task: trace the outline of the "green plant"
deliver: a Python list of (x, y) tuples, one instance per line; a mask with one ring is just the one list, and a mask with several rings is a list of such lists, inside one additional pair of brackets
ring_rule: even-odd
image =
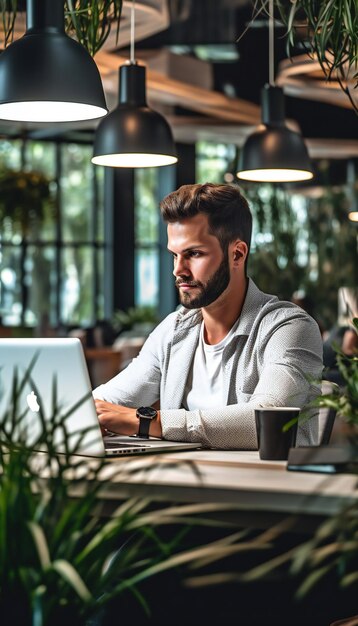
[(348, 211), (350, 204), (350, 199), (344, 187), (336, 189), (328, 185), (320, 198), (311, 198), (308, 202), (307, 209), (308, 263), (308, 270), (300, 286), (314, 299), (315, 307), (318, 312), (323, 323), (324, 328), (329, 329), (336, 323), (338, 306), (337, 299), (338, 290), (344, 284), (354, 287), (358, 282), (358, 266), (356, 260), (357, 255), (356, 230), (347, 218)]
[[(118, 39), (123, 0), (66, 0), (64, 4), (65, 6), (65, 27), (66, 31), (69, 35), (74, 37), (86, 48), (91, 55), (95, 55), (103, 45), (109, 35), (114, 24), (116, 26)], [(3, 0), (0, 5), (4, 35), (5, 47), (11, 43), (13, 38), (14, 29), (18, 12), (23, 8), (19, 0)]]
[[(356, 434), (358, 437), (358, 351), (352, 356), (347, 356), (337, 348), (337, 360), (338, 368), (344, 381), (344, 386), (342, 390), (337, 386), (332, 394), (320, 396), (315, 401), (316, 406), (331, 408), (336, 410), (338, 415), (344, 419), (349, 425), (356, 428)], [(353, 318), (353, 325), (358, 335), (358, 318)], [(354, 429), (352, 434), (354, 435)]]
[(0, 171), (0, 220), (3, 222), (5, 218), (9, 218), (13, 224), (19, 223), (23, 235), (27, 234), (31, 224), (38, 225), (46, 219), (50, 219), (54, 217), (55, 213), (55, 207), (51, 191), (51, 181), (47, 176), (40, 172), (24, 170), (19, 171), (8, 168), (5, 168)]
[(307, 269), (299, 263), (299, 254), (298, 243), (300, 231), (300, 225), (293, 210), (289, 195), (283, 190), (274, 185), (261, 185), (257, 187), (248, 186), (245, 191), (253, 210), (254, 222), (253, 248), (249, 261), (249, 273), (265, 292), (277, 294), (281, 299), (289, 300), (294, 292), (302, 283)]
[[(351, 94), (348, 79), (352, 73), (355, 84), (353, 88), (357, 88), (358, 80), (358, 6), (356, 0), (274, 0), (274, 5), (277, 9), (286, 27), (287, 49), (289, 56), (295, 44), (302, 42), (309, 57), (316, 58), (327, 80), (337, 80), (341, 88), (349, 99), (354, 110), (358, 115), (358, 107)], [(268, 0), (254, 0), (254, 20), (263, 10), (267, 11), (268, 5)]]
[(153, 325), (157, 324), (159, 320), (155, 307), (149, 306), (139, 306), (137, 307), (129, 307), (126, 311), (120, 310), (115, 311), (113, 317), (113, 326), (118, 332), (122, 330), (129, 330), (133, 328), (137, 325)]
[[(57, 380), (53, 380), (51, 420), (40, 410), (37, 424), (24, 409), (21, 400), (28, 381), (39, 398), (40, 393), (30, 376), (34, 361), (25, 372), (15, 369), (8, 406), (0, 417), (0, 621), (19, 626), (56, 626), (64, 623), (78, 626), (101, 613), (113, 598), (129, 591), (148, 612), (148, 606), (140, 588), (140, 583), (153, 576), (170, 569), (201, 562), (205, 563), (239, 550), (251, 549), (251, 542), (241, 542), (246, 533), (237, 533), (198, 548), (182, 549), (185, 538), (192, 525), (219, 525), (204, 515), (224, 507), (209, 504), (169, 506), (152, 504), (144, 498), (131, 498), (121, 503), (109, 519), (105, 516), (101, 490), (104, 483), (120, 474), (122, 481), (130, 481), (131, 475), (138, 471), (132, 463), (107, 464), (103, 459), (86, 459), (77, 454), (85, 431), (70, 438), (67, 434), (67, 420), (75, 407), (64, 410), (57, 395)], [(163, 538), (160, 531), (161, 526), (175, 529)], [(65, 451), (60, 455), (55, 452), (60, 437)], [(156, 463), (150, 463), (147, 471), (151, 472)], [(31, 449), (25, 443), (32, 436)], [(75, 406), (87, 399), (82, 397)], [(34, 452), (43, 448), (47, 452)]]
[[(346, 189), (342, 186), (335, 188), (329, 185), (329, 178), (320, 198), (300, 196), (300, 187), (292, 194), (285, 190), (268, 185), (260, 185), (256, 187), (246, 187), (245, 192), (251, 205), (254, 223), (252, 245), (249, 262), (249, 273), (261, 288), (269, 293), (276, 293), (280, 298), (289, 300), (297, 289), (302, 289), (315, 305), (310, 313), (320, 322), (325, 330), (332, 328), (337, 321), (337, 298), (339, 287), (343, 285), (354, 286), (358, 281), (356, 230), (347, 217), (350, 199)], [(328, 162), (318, 161), (317, 166), (326, 179)]]
[[(342, 588), (357, 584), (358, 580), (358, 500), (355, 500), (322, 524), (311, 539), (297, 548), (292, 555), (291, 571), (293, 575), (304, 575), (303, 580), (297, 591), (298, 596), (304, 596), (323, 578), (332, 572), (336, 571)], [(338, 367), (344, 381), (344, 387), (336, 387), (333, 393), (320, 396), (313, 402), (315, 406), (331, 408), (335, 409), (337, 413), (350, 427), (347, 444), (352, 446), (355, 456), (358, 452), (358, 351), (349, 358), (337, 348), (337, 359)], [(354, 318), (352, 322), (358, 336), (358, 318)]]
[(297, 0), (289, 3), (278, 0), (276, 2), (284, 22), (287, 27), (287, 39), (289, 52), (297, 41), (302, 39), (302, 28), (306, 35), (306, 50), (309, 55), (317, 59), (324, 74), (328, 80), (334, 79), (338, 81), (342, 89), (349, 98), (354, 109), (358, 115), (358, 108), (350, 93), (347, 80), (352, 71), (356, 89), (358, 82), (358, 6), (356, 0), (326, 0), (322, 1), (312, 0)]
[[(233, 575), (232, 579), (251, 582), (271, 575), (285, 564), (289, 564), (288, 572), (291, 576), (300, 578), (296, 593), (298, 598), (304, 598), (323, 579), (331, 574), (336, 576), (342, 589), (358, 583), (358, 499), (355, 499), (336, 514), (324, 521), (318, 528), (311, 539), (295, 546), (286, 552), (276, 554), (273, 558), (253, 568), (249, 571), (241, 575)], [(343, 387), (337, 387), (333, 393), (318, 397), (310, 406), (334, 408), (338, 414), (351, 428), (348, 438), (347, 444), (353, 447), (353, 452), (357, 457), (358, 449), (358, 352), (350, 358), (337, 350), (337, 357), (338, 367), (345, 383)], [(272, 538), (277, 539), (282, 532), (289, 530), (295, 522), (294, 517), (286, 520), (280, 526), (271, 528)], [(353, 318), (353, 326), (358, 335), (358, 318)]]

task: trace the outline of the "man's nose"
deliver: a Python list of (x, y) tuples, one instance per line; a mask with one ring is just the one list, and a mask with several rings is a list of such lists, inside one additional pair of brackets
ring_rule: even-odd
[(177, 256), (174, 261), (174, 265), (173, 274), (176, 278), (177, 277), (184, 275), (184, 276), (188, 276), (190, 272), (186, 266), (186, 264), (185, 260), (181, 257)]

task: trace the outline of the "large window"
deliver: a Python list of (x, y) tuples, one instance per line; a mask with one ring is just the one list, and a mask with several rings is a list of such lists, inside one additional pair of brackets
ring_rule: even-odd
[[(0, 315), (3, 324), (28, 327), (91, 326), (104, 317), (104, 278), (112, 273), (104, 270), (113, 264), (111, 242), (105, 242), (104, 205), (104, 169), (91, 166), (91, 146), (86, 144), (24, 140), (1, 141), (0, 146)], [(248, 184), (243, 188), (252, 208), (254, 223), (249, 272), (261, 288), (287, 299), (298, 289), (303, 289), (314, 297), (319, 317), (327, 328), (336, 318), (338, 287), (357, 284), (357, 235), (355, 225), (347, 220), (347, 193), (344, 187), (337, 189), (326, 187), (319, 197), (306, 195), (276, 186)], [(159, 174), (159, 168), (134, 171), (135, 250), (134, 259), (134, 306), (164, 309), (162, 305), (172, 285), (171, 269), (162, 273), (171, 260), (165, 258), (165, 245), (158, 206), (165, 176)], [(236, 178), (237, 148), (233, 145), (199, 142), (196, 147), (196, 182), (238, 182)], [(167, 194), (175, 184), (175, 177), (172, 171), (164, 186)], [(132, 240), (132, 220), (128, 237)], [(114, 232), (114, 247), (118, 240)], [(120, 215), (117, 227), (121, 228)]]
[(103, 275), (104, 251), (103, 169), (91, 165), (91, 146), (75, 144), (21, 140), (0, 142), (0, 214), (1, 218), (0, 251), (0, 311), (3, 325), (29, 326), (92, 325), (96, 319), (103, 319), (103, 286), (99, 276)]

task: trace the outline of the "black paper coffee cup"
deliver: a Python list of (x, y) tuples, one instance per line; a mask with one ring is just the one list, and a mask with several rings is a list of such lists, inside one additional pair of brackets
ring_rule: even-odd
[(287, 460), (289, 449), (295, 446), (297, 433), (297, 422), (284, 431), (284, 426), (293, 419), (299, 416), (300, 409), (296, 407), (263, 407), (255, 410), (256, 429), (260, 459), (265, 460)]

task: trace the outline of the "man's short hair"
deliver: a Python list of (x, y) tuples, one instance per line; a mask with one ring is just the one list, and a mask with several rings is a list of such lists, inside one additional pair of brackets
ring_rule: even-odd
[(252, 217), (248, 203), (236, 185), (206, 183), (199, 184), (184, 185), (164, 198), (160, 204), (161, 215), (166, 223), (172, 223), (196, 216), (200, 213), (208, 215), (209, 232), (219, 240), (222, 250), (226, 253), (229, 244), (237, 239), (244, 241), (250, 250), (250, 245), (252, 229)]

